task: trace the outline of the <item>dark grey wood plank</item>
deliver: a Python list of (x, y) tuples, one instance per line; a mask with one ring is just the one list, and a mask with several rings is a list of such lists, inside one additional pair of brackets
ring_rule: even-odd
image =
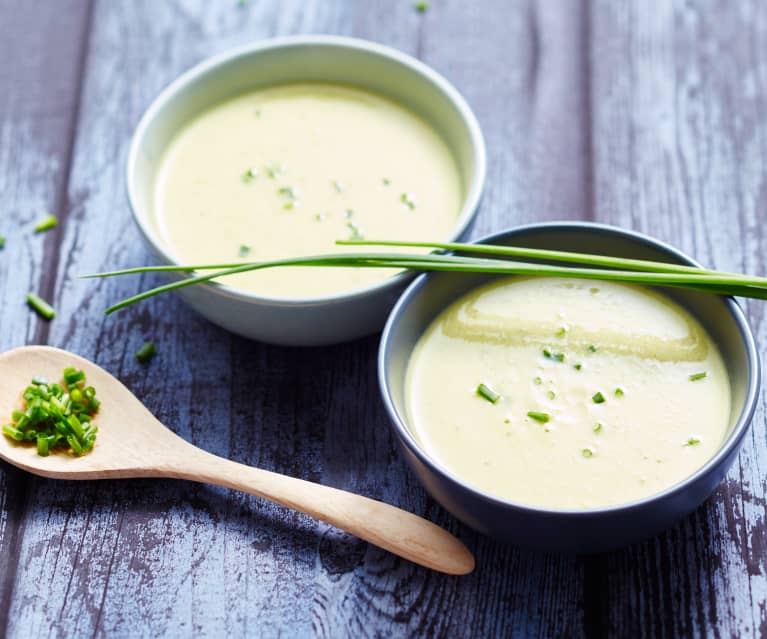
[[(61, 318), (51, 325), (50, 342), (91, 357), (125, 380), (159, 417), (185, 437), (208, 450), (249, 463), (369, 494), (424, 514), (458, 532), (478, 553), (479, 569), (472, 577), (459, 579), (428, 573), (306, 518), (248, 497), (190, 484), (143, 481), (70, 484), (33, 480), (10, 616), (9, 634), (65, 632), (80, 634), (185, 636), (189, 634), (344, 635), (578, 636), (582, 634), (582, 564), (577, 558), (534, 555), (498, 545), (461, 527), (431, 501), (401, 462), (378, 400), (373, 367), (376, 338), (327, 349), (295, 350), (269, 347), (234, 338), (193, 315), (173, 297), (156, 300), (106, 320), (100, 312), (108, 303), (150, 285), (151, 278), (83, 283), (75, 274), (151, 260), (130, 220), (123, 195), (122, 168), (130, 133), (142, 110), (161, 87), (190, 64), (227, 47), (268, 35), (301, 32), (334, 32), (369, 37), (421, 56), (452, 79), (477, 109), (487, 136), (492, 169), (477, 233), (540, 217), (582, 215), (591, 199), (582, 169), (588, 149), (584, 114), (584, 84), (577, 78), (583, 36), (580, 6), (561, 11), (528, 2), (497, 1), (480, 8), (454, 0), (438, 3), (423, 17), (409, 3), (301, 2), (265, 3), (146, 2), (100, 2), (96, 5), (68, 198), (71, 204), (55, 285)], [(162, 354), (145, 370), (136, 363), (132, 354), (146, 337), (158, 342)]]
[[(597, 219), (644, 231), (681, 247), (709, 267), (766, 274), (764, 220), (767, 165), (767, 125), (764, 118), (767, 72), (764, 42), (767, 12), (763, 3), (752, 1), (733, 3), (614, 2), (599, 0), (592, 11), (592, 84), (595, 196)], [(605, 600), (601, 613), (601, 629), (616, 636), (712, 636), (763, 637), (767, 631), (767, 592), (765, 506), (765, 411), (763, 398), (741, 454), (724, 484), (696, 513), (660, 537), (600, 559), (599, 569)], [(764, 357), (767, 334), (763, 304), (750, 302), (745, 305)]]
[[(40, 237), (33, 234), (34, 223), (49, 212), (61, 213), (65, 205), (63, 195), (68, 174), (74, 120), (79, 92), (79, 81), (88, 17), (88, 0), (71, 0), (66, 12), (53, 11), (41, 12), (37, 6), (2, 0), (0, 4), (0, 166), (0, 194), (3, 200), (0, 215), (0, 234), (6, 237), (5, 247), (0, 252), (0, 334), (0, 351), (27, 343), (46, 340), (48, 326), (25, 307), (24, 296), (34, 290), (47, 298), (51, 295), (56, 272), (58, 229)], [(24, 474), (0, 463), (0, 636), (4, 636), (8, 617), (8, 606), (15, 583), (16, 561), (24, 531), (24, 511), (28, 481)]]

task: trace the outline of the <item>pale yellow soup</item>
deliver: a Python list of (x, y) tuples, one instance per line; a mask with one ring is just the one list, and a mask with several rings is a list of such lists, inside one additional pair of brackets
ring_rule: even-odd
[[(373, 250), (335, 246), (336, 239), (447, 240), (456, 226), (464, 195), (456, 162), (442, 138), (426, 121), (404, 107), (379, 95), (348, 87), (322, 84), (293, 84), (265, 89), (237, 97), (201, 114), (178, 133), (163, 156), (155, 184), (154, 199), (155, 223), (164, 244), (176, 261), (189, 264), (261, 261), (326, 253)], [(246, 292), (275, 297), (314, 297), (350, 291), (382, 281), (395, 273), (390, 269), (290, 267), (230, 276), (221, 282)]]
[[(630, 502), (659, 492), (688, 477), (715, 454), (727, 432), (730, 412), (730, 384), (719, 350), (699, 323), (677, 304), (646, 288), (606, 282), (550, 278), (506, 278), (464, 296), (437, 317), (419, 341), (409, 363), (407, 377), (407, 408), (411, 427), (426, 451), (437, 463), (472, 486), (495, 496), (539, 507), (586, 509)], [(477, 393), (479, 383), (490, 389), (486, 394), (495, 402)]]

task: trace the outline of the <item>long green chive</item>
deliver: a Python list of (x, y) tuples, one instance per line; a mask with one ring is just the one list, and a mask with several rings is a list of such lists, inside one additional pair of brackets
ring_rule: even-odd
[(50, 384), (42, 377), (35, 377), (22, 394), (26, 409), (13, 411), (12, 416), (13, 423), (5, 425), (2, 430), (5, 436), (16, 441), (34, 443), (40, 456), (48, 456), (52, 449), (67, 449), (77, 456), (92, 451), (98, 429), (92, 420), (101, 403), (95, 397), (96, 392), (94, 388), (86, 385), (84, 372), (73, 368), (64, 368), (62, 384)]
[(547, 413), (535, 411), (528, 411), (527, 416), (541, 423), (546, 423), (550, 421), (550, 415)]
[(482, 397), (491, 403), (495, 404), (501, 399), (501, 395), (496, 392), (488, 386), (481, 382), (476, 389), (476, 394)]
[(39, 296), (31, 292), (26, 295), (27, 304), (39, 315), (45, 319), (50, 320), (54, 318), (56, 314), (56, 312), (54, 308)]
[(144, 292), (118, 303), (107, 309), (107, 314), (162, 293), (206, 282), (232, 274), (262, 269), (289, 266), (373, 268), (393, 268), (420, 271), (474, 272), (562, 277), (628, 282), (694, 290), (717, 295), (734, 295), (767, 300), (767, 278), (720, 272), (664, 263), (575, 253), (456, 243), (373, 242), (361, 240), (339, 240), (337, 244), (350, 245), (378, 244), (390, 246), (429, 247), (478, 253), (493, 253), (506, 256), (521, 256), (552, 261), (571, 261), (608, 267), (602, 269), (511, 261), (507, 260), (438, 254), (424, 255), (385, 253), (350, 253), (311, 256), (248, 264), (219, 264), (139, 267), (90, 275), (84, 277), (104, 277), (149, 272), (189, 272), (207, 270), (216, 272), (187, 278)]
[(46, 217), (42, 219), (35, 225), (34, 229), (37, 233), (46, 231), (51, 229), (55, 227), (58, 222), (57, 217), (51, 214)]
[(148, 363), (158, 352), (156, 346), (151, 342), (145, 342), (142, 346), (135, 354), (136, 359), (141, 363), (144, 364)]
[(593, 402), (596, 404), (601, 404), (605, 402), (606, 400), (604, 396), (601, 392), (596, 392), (592, 397)]
[(697, 381), (703, 379), (707, 377), (707, 372), (703, 371), (705, 372), (701, 372), (689, 375), (689, 380), (692, 381)]

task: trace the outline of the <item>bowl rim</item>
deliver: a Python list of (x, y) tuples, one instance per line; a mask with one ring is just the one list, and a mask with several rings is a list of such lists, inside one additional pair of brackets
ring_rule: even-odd
[[(432, 84), (457, 111), (467, 131), (471, 145), (471, 171), (468, 184), (454, 229), (446, 241), (454, 241), (463, 236), (477, 214), (485, 186), (487, 170), (487, 154), (485, 140), (477, 118), (463, 95), (441, 74), (420, 60), (394, 48), (365, 39), (323, 34), (310, 34), (268, 38), (236, 47), (206, 58), (185, 71), (171, 82), (154, 98), (141, 117), (132, 136), (125, 168), (125, 181), (130, 212), (145, 240), (166, 264), (176, 265), (180, 263), (166, 249), (149, 224), (150, 214), (146, 211), (140, 211), (136, 189), (136, 170), (139, 153), (151, 124), (170, 100), (184, 88), (199, 81), (209, 73), (247, 57), (269, 51), (287, 48), (314, 47), (344, 48), (375, 55), (389, 63), (407, 68), (417, 76), (421, 82)], [(308, 307), (341, 303), (374, 295), (394, 289), (413, 277), (411, 272), (404, 271), (374, 284), (331, 295), (314, 297), (290, 297), (268, 296), (245, 292), (218, 282), (205, 282), (195, 285), (240, 301), (273, 306)]]
[[(725, 297), (723, 301), (739, 328), (748, 363), (747, 387), (740, 414), (729, 435), (713, 456), (694, 472), (680, 481), (660, 491), (643, 498), (607, 506), (583, 509), (541, 507), (489, 494), (470, 484), (428, 454), (411, 433), (395, 405), (391, 395), (387, 374), (387, 364), (389, 345), (402, 312), (429, 282), (433, 274), (425, 273), (412, 282), (400, 297), (390, 314), (380, 339), (377, 366), (379, 389), (392, 426), (407, 449), (434, 473), (458, 485), (478, 500), (488, 504), (540, 516), (567, 516), (588, 518), (600, 515), (624, 513), (643, 508), (679, 494), (721, 465), (729, 455), (738, 448), (750, 425), (756, 408), (761, 372), (759, 357), (752, 331), (742, 310), (733, 297)], [(640, 244), (665, 251), (682, 263), (701, 268), (701, 264), (673, 246), (644, 234), (611, 225), (593, 222), (555, 221), (520, 225), (476, 239), (472, 243), (488, 243), (541, 230), (566, 231), (589, 230), (598, 233), (606, 233), (633, 240)]]

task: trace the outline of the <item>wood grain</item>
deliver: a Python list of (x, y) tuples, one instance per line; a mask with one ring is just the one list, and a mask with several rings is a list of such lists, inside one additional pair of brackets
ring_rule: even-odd
[[(761, 1), (579, 0), (561, 3), (526, 0), (438, 0), (421, 16), (408, 0), (251, 0), (241, 8), (237, 0), (95, 1), (91, 17), (87, 0), (25, 6), (5, 0), (0, 3), (0, 87), (0, 135), (0, 228), (10, 240), (0, 256), (0, 295), (13, 302), (0, 306), (0, 347), (47, 341), (93, 359), (126, 382), (162, 421), (187, 440), (217, 455), (357, 492), (410, 509), (456, 532), (477, 554), (477, 572), (466, 578), (443, 577), (413, 566), (308, 518), (237, 493), (179, 482), (142, 480), (81, 484), (29, 479), (0, 466), (0, 636), (346, 636), (577, 637), (764, 636), (767, 605), (765, 506), (765, 414), (763, 403), (737, 465), (715, 496), (683, 523), (657, 538), (619, 552), (586, 558), (542, 555), (496, 544), (464, 528), (430, 500), (401, 460), (378, 399), (374, 368), (376, 337), (332, 348), (283, 349), (243, 341), (194, 316), (174, 297), (159, 298), (106, 320), (101, 312), (108, 304), (155, 282), (150, 276), (85, 283), (76, 274), (151, 260), (130, 219), (124, 196), (123, 165), (132, 128), (155, 94), (181, 71), (214, 52), (271, 35), (318, 32), (352, 35), (384, 42), (421, 58), (454, 81), (476, 111), (488, 142), (489, 180), (474, 236), (519, 223), (550, 219), (595, 219), (634, 228), (670, 241), (710, 266), (765, 274), (766, 50), (767, 14)], [(19, 301), (30, 288), (54, 299), (60, 315), (49, 325), (40, 323)], [(55, 208), (64, 222), (55, 233), (35, 239), (26, 230), (42, 209)], [(146, 338), (157, 342), (161, 355), (146, 369), (132, 355)], [(767, 343), (763, 305), (749, 302), (747, 309), (760, 344)]]

